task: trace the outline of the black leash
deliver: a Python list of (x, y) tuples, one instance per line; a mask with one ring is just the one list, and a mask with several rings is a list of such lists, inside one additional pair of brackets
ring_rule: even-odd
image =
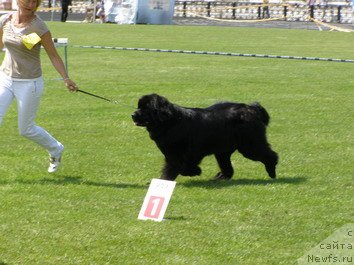
[(85, 94), (101, 99), (109, 102), (113, 104), (124, 106), (132, 108), (136, 109), (135, 108), (135, 107), (128, 105), (120, 103), (119, 104), (116, 100), (112, 100), (95, 94), (85, 91), (78, 89), (75, 91)]
[(118, 104), (118, 102), (113, 100), (108, 99), (101, 96), (96, 95), (92, 93), (84, 91), (83, 90), (77, 89), (76, 91), (89, 95), (94, 97), (99, 98), (103, 100), (107, 101), (114, 104)]

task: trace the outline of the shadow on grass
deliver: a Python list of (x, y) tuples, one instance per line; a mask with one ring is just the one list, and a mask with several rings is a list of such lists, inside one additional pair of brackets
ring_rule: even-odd
[(188, 220), (186, 217), (182, 216), (167, 216), (162, 220), (165, 221), (184, 221)]
[[(274, 179), (232, 179), (227, 181), (223, 180), (209, 180), (192, 179), (187, 182), (178, 183), (177, 180), (178, 185), (186, 187), (197, 187), (214, 189), (232, 186), (255, 186), (278, 185), (285, 184), (298, 185), (306, 181), (308, 177), (304, 177), (286, 177)], [(50, 178), (46, 177), (42, 179), (36, 180), (30, 180), (20, 179), (13, 181), (22, 184), (30, 184), (53, 185), (61, 186), (70, 185), (82, 185), (100, 187), (118, 188), (121, 189), (125, 188), (146, 189), (149, 187), (149, 182), (145, 184), (123, 183), (112, 183), (98, 182), (86, 180), (81, 177), (73, 176), (58, 176), (55, 178)], [(0, 180), (0, 184), (9, 184), (9, 182), (1, 182)]]
[(306, 181), (308, 177), (282, 177), (284, 178), (270, 179), (233, 179), (225, 181), (226, 180), (211, 180), (207, 181), (203, 180), (192, 180), (188, 182), (183, 183), (179, 184), (186, 187), (197, 187), (208, 188), (212, 189), (233, 186), (257, 186), (276, 185), (287, 184), (298, 185)]
[(17, 180), (16, 182), (23, 184), (31, 184), (52, 185), (62, 186), (69, 185), (82, 185), (100, 187), (121, 188), (119, 189), (126, 188), (137, 188), (146, 189), (146, 185), (142, 184), (126, 183), (110, 183), (100, 182), (90, 181), (86, 180), (81, 177), (69, 176), (59, 176), (55, 178), (45, 178), (38, 180)]

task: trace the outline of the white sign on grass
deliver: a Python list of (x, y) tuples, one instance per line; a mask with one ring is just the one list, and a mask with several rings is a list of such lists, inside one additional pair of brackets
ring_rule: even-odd
[(139, 214), (138, 219), (143, 220), (147, 220), (162, 221), (172, 194), (175, 187), (176, 183), (175, 181), (170, 181), (158, 179), (152, 179), (141, 209)]

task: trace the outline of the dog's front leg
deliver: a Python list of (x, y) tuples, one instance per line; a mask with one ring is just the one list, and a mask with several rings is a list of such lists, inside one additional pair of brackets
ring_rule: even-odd
[(170, 163), (166, 160), (165, 163), (160, 179), (169, 180), (174, 181), (180, 172), (180, 168), (178, 165)]

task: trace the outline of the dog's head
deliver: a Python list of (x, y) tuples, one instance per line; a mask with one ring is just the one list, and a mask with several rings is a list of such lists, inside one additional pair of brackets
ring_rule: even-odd
[(146, 127), (150, 128), (161, 125), (173, 118), (174, 109), (172, 104), (165, 98), (156, 94), (149, 94), (151, 95), (146, 95), (140, 98), (138, 102), (138, 108), (132, 115), (133, 122), (138, 126)]

